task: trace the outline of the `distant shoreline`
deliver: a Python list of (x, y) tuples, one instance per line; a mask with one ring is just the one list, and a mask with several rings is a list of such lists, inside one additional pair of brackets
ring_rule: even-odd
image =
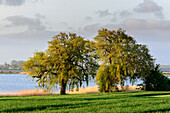
[(20, 74), (18, 73), (0, 73), (1, 74)]
[(22, 70), (13, 70), (15, 69), (5, 70), (6, 69), (2, 70), (1, 68), (0, 73), (1, 74), (18, 74), (22, 72), (24, 71)]
[(1, 74), (29, 74), (26, 72), (14, 72), (16, 73), (13, 72), (9, 73), (11, 72), (8, 72), (4, 73), (0, 73)]
[(166, 76), (170, 76), (170, 74), (168, 75), (163, 75)]
[(170, 72), (161, 72), (165, 75), (163, 76), (170, 76)]
[[(30, 73), (26, 72), (7, 72), (5, 73), (0, 73), (1, 74), (21, 74), (28, 75)], [(164, 76), (170, 76), (170, 72), (163, 72)]]

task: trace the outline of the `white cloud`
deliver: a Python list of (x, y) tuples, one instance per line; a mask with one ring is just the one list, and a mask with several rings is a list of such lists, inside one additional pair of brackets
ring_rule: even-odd
[(22, 5), (27, 1), (25, 0), (0, 0), (0, 4), (6, 5), (9, 6), (18, 6)]
[(46, 30), (46, 28), (42, 23), (39, 18), (30, 18), (22, 16), (11, 16), (6, 18), (5, 19), (5, 20), (10, 22), (11, 23), (5, 26), (10, 27), (14, 27), (25, 26), (29, 29), (27, 30), (37, 31), (41, 31)]
[(82, 28), (79, 28), (78, 32), (77, 30), (77, 33), (86, 37), (87, 38), (92, 38), (96, 35), (97, 31), (100, 27), (101, 25), (98, 23), (95, 24), (87, 25)]
[(3, 54), (5, 56), (2, 56), (0, 62), (8, 61), (14, 58), (26, 58), (22, 60), (24, 60), (28, 58), (30, 56), (34, 54), (32, 53), (36, 51), (34, 50), (43, 51), (48, 47), (48, 45), (47, 41), (51, 40), (53, 36), (55, 36), (58, 32), (51, 31), (46, 29), (46, 28), (42, 23), (41, 21), (36, 18), (30, 18), (19, 16), (12, 16), (14, 17), (9, 17), (5, 20), (7, 20), (11, 23), (7, 25), (9, 26), (8, 31), (11, 27), (13, 28), (17, 28), (21, 26), (25, 26), (28, 28), (23, 31), (3, 34), (0, 35), (0, 53), (1, 55)]
[(110, 20), (112, 22), (116, 22), (117, 20), (117, 18), (115, 17)]
[(4, 3), (3, 2), (3, 0), (0, 0), (0, 4)]
[(123, 25), (122, 25), (125, 30), (127, 30), (127, 33), (135, 38), (138, 42), (143, 43), (150, 46), (151, 44), (153, 48), (153, 49), (158, 48), (160, 43), (161, 48), (162, 47), (165, 46), (170, 47), (169, 44), (167, 45), (170, 41), (170, 25), (170, 21), (151, 20), (149, 19), (145, 20), (139, 19), (127, 19), (129, 20), (125, 20)]
[(103, 24), (103, 25), (98, 23), (94, 24), (87, 25), (81, 28), (77, 31), (77, 33), (84, 36), (88, 38), (92, 38), (97, 35), (97, 31), (102, 28), (106, 28), (112, 30), (116, 30), (120, 28), (126, 30), (129, 35), (136, 36), (134, 37), (138, 39), (137, 40), (145, 42), (149, 39), (154, 42), (158, 41), (163, 41), (162, 38), (163, 38), (170, 41), (170, 25), (170, 21), (159, 20), (147, 19), (127, 19), (121, 24)]
[(134, 11), (138, 12), (139, 13), (154, 13), (154, 15), (160, 17), (160, 18), (164, 18), (164, 16), (162, 12), (162, 10), (163, 8), (155, 3), (153, 0), (144, 0), (144, 2), (139, 4), (135, 9), (134, 7)]
[(95, 13), (99, 14), (99, 17), (105, 17), (111, 15), (112, 15), (108, 10), (108, 9), (104, 10), (99, 10)]
[[(13, 42), (24, 43), (37, 43), (39, 41), (45, 41), (45, 42), (55, 35), (56, 32), (52, 31), (54, 30), (49, 30), (50, 25), (49, 27), (45, 26), (39, 18), (30, 18), (22, 16), (11, 16), (4, 19), (4, 22), (6, 22), (7, 20), (8, 24), (1, 26), (1, 30), (3, 27), (8, 30), (12, 28), (15, 29), (16, 29), (17, 32), (10, 32), (3, 34), (0, 35), (0, 39), (11, 40), (13, 40)], [(25, 28), (23, 31), (24, 26)]]
[(19, 6), (24, 4), (25, 2), (25, 0), (4, 0), (4, 4), (6, 5), (13, 6)]
[(124, 24), (125, 25), (127, 29), (134, 30), (147, 30), (145, 31), (150, 30), (158, 30), (162, 31), (166, 30), (170, 30), (170, 21), (162, 21), (147, 19), (149, 20), (137, 19), (129, 19), (125, 21)]
[(51, 40), (54, 35), (56, 35), (56, 32), (48, 31), (40, 31), (36, 32), (32, 31), (24, 31), (26, 32), (14, 33), (4, 35), (0, 35), (0, 51), (1, 57), (0, 61), (1, 63), (5, 61), (11, 61), (13, 59), (27, 60), (29, 56), (30, 58), (35, 50), (40, 51), (45, 51), (45, 48), (46, 50), (48, 46), (48, 42), (47, 41)]
[(127, 17), (132, 15), (131, 12), (130, 12), (127, 10), (122, 10), (119, 15), (122, 17)]
[(93, 20), (92, 17), (88, 16), (86, 16), (85, 19), (87, 21), (92, 21)]
[(32, 45), (40, 43), (39, 44), (43, 43), (41, 42), (46, 42), (51, 39), (52, 39), (52, 37), (58, 32), (50, 31), (25, 31), (23, 32), (17, 33), (13, 33), (2, 35), (0, 35), (0, 39), (6, 40), (10, 40), (11, 41), (14, 43), (23, 44), (32, 44)]
[(43, 15), (39, 13), (36, 13), (35, 16), (40, 19), (44, 19), (47, 18)]
[(25, 4), (26, 2), (27, 1), (34, 3), (39, 1), (43, 1), (44, 0), (0, 0), (0, 4), (2, 5), (11, 6), (20, 6)]
[(95, 37), (97, 35), (98, 31), (99, 30), (105, 28), (112, 30), (114, 29), (115, 30), (119, 28), (119, 25), (111, 24), (106, 24), (102, 25), (102, 24), (97, 23), (95, 24), (87, 25), (81, 28), (78, 28), (80, 29), (76, 32), (80, 35), (85, 36), (85, 38), (87, 38), (91, 39)]

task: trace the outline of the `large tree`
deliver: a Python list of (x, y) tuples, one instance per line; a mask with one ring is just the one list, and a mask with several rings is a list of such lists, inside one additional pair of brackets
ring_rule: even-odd
[(114, 90), (115, 86), (119, 83), (120, 84), (124, 84), (124, 80), (128, 77), (132, 79), (138, 77), (144, 76), (149, 73), (149, 70), (153, 67), (154, 63), (154, 59), (152, 57), (149, 53), (149, 51), (145, 45), (143, 45), (137, 44), (135, 40), (130, 36), (126, 34), (124, 30), (120, 29), (116, 31), (114, 30), (112, 30), (102, 29), (98, 31), (98, 35), (94, 38), (95, 42), (95, 47), (100, 58), (100, 66), (96, 76), (96, 81), (99, 86), (99, 90), (102, 92), (106, 92), (106, 91), (110, 92)]
[(90, 55), (92, 54), (94, 50), (89, 46), (91, 46), (90, 41), (86, 40), (83, 38), (73, 33), (65, 34), (67, 33), (61, 33), (52, 38), (54, 39), (53, 40), (48, 42), (49, 45), (47, 50), (44, 52), (36, 52), (32, 58), (31, 58), (23, 64), (23, 69), (28, 72), (31, 77), (35, 77), (38, 78), (38, 82), (39, 86), (44, 87), (48, 89), (50, 89), (54, 87), (58, 84), (60, 85), (60, 94), (65, 94), (67, 85), (72, 89), (76, 86), (77, 88), (81, 87), (83, 80), (84, 82), (85, 80), (88, 85), (88, 81), (91, 77), (94, 78), (95, 73), (98, 66), (96, 60)]

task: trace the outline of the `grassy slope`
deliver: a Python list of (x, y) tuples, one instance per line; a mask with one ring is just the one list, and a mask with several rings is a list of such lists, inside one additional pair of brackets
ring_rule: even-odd
[(163, 112), (170, 112), (170, 91), (165, 91), (167, 92), (126, 92), (108, 93), (102, 94), (104, 93), (88, 94), (67, 95), (61, 95), (41, 96), (17, 97), (0, 97), (0, 112), (14, 112), (12, 111), (19, 112), (103, 112), (101, 113), (108, 112), (158, 112), (156, 111)]

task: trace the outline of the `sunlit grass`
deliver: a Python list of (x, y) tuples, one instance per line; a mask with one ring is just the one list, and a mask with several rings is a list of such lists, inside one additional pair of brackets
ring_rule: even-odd
[(0, 112), (74, 112), (72, 113), (79, 112), (77, 113), (84, 112), (82, 113), (90, 112), (88, 113), (95, 112), (99, 112), (103, 113), (108, 112), (123, 112), (121, 113), (130, 112), (128, 113), (137, 112), (170, 112), (170, 91), (154, 92), (139, 91), (137, 92), (127, 92), (105, 93), (96, 93), (86, 94), (64, 95), (58, 95), (36, 96), (22, 96), (18, 97), (18, 96), (13, 97), (3, 96), (0, 97)]
[(159, 95), (157, 96), (151, 96), (154, 97), (170, 97), (170, 95)]

